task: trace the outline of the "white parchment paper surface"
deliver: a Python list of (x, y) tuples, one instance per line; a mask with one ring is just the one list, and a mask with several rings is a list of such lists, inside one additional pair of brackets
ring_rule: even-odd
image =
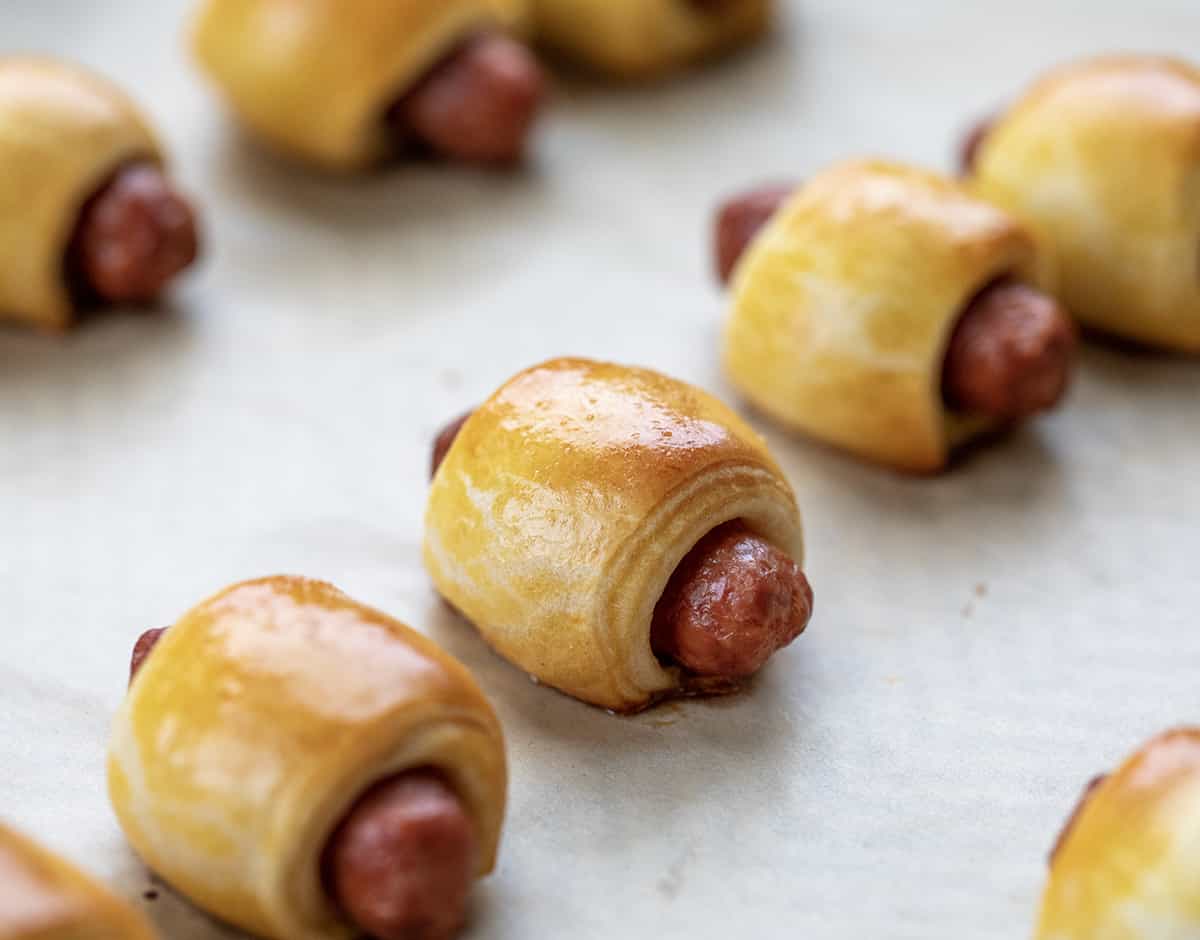
[(166, 890), (145, 901), (151, 879), (126, 846), (104, 796), (103, 751), (134, 638), (235, 579), (285, 571), (322, 577), (424, 630), (471, 666), (498, 707), (510, 741), (512, 800), (499, 872), (477, 890), (471, 938), (635, 937), (1010, 938), (1029, 934), (1050, 843), (1084, 782), (1155, 732), (1200, 718), (1200, 484), (1200, 363), (1090, 346), (1069, 407), (933, 480), (897, 477), (788, 436), (758, 420), (795, 485), (805, 513), (817, 613), (809, 632), (771, 665), (748, 695), (619, 719), (541, 689), (493, 654), (433, 596), (419, 558), (429, 441), (436, 429), (525, 365), (568, 352), (654, 366), (734, 398), (717, 365), (722, 296), (709, 276), (709, 210), (720, 195), (758, 181), (797, 179), (840, 157), (875, 153), (947, 167), (959, 133), (1051, 63), (1085, 53), (1132, 49), (1200, 56), (1200, 6), (1189, 0), (1012, 0), (1008, 2), (820, 0), (789, 4), (781, 34), (759, 50), (659, 88), (619, 90), (561, 82), (528, 170), (511, 177), (420, 165), (360, 180), (329, 180), (278, 163), (238, 136), (186, 56), (181, 37), (190, 6), (180, 0), (5, 0), (0, 5), (0, 51), (58, 52), (98, 67), (132, 90), (160, 124), (181, 180), (205, 210), (208, 256), (157, 317), (121, 311), (60, 340), (0, 330), (0, 814), (111, 882), (177, 940), (233, 936)]

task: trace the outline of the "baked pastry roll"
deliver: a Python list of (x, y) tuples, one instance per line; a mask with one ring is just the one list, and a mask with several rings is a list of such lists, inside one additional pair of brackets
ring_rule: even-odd
[(63, 330), (72, 323), (80, 302), (96, 299), (118, 302), (149, 300), (196, 256), (196, 234), (190, 207), (164, 180), (162, 151), (149, 127), (130, 99), (104, 78), (83, 69), (50, 58), (0, 57), (0, 257), (0, 318), (15, 319), (46, 330)]
[(165, 632), (152, 631), (139, 641), (130, 690), (117, 715), (109, 755), (110, 800), (131, 843), (146, 864), (199, 907), (249, 932), (278, 940), (328, 940), (368, 934), (389, 940), (421, 927), (429, 937), (451, 936), (461, 921), (469, 882), (494, 866), (505, 805), (507, 764), (497, 717), (466, 669), (426, 638), (322, 582), (292, 577), (275, 577), (235, 585), (200, 604)]
[(275, 148), (310, 163), (333, 170), (357, 170), (379, 162), (390, 153), (416, 145), (452, 159), (482, 163), (505, 163), (519, 159), (542, 96), (542, 75), (531, 53), (503, 33), (520, 22), (522, 10), (513, 0), (343, 0), (204, 0), (194, 31), (196, 55), (242, 121)]
[(769, 26), (772, 4), (769, 0), (531, 0), (534, 28), (541, 42), (549, 49), (592, 70), (625, 79), (647, 78), (685, 66), (758, 38)]
[(471, 621), (499, 653), (540, 681), (577, 698), (621, 713), (639, 710), (666, 696), (731, 691), (807, 625), (813, 597), (797, 565), (802, 559), (801, 524), (794, 494), (762, 439), (728, 408), (701, 390), (651, 371), (578, 359), (556, 359), (520, 373), (439, 441), (425, 524), (424, 560), (439, 592)]
[(155, 940), (157, 935), (142, 915), (70, 864), (8, 828), (0, 824), (0, 940)]
[(1094, 781), (1060, 839), (1052, 857), (1050, 878), (1044, 893), (1037, 933), (1038, 940), (1173, 940), (1200, 935), (1200, 728), (1173, 730), (1154, 739), (1126, 761), (1114, 774)]
[(1038, 289), (1049, 285), (1049, 268), (1032, 232), (1009, 214), (970, 195), (962, 186), (934, 174), (880, 161), (854, 161), (833, 166), (796, 189), (773, 189), (734, 200), (720, 213), (717, 235), (724, 273), (733, 272), (731, 310), (724, 333), (724, 363), (730, 378), (751, 402), (781, 423), (872, 460), (909, 471), (928, 472), (944, 467), (953, 449), (982, 433), (1057, 403), (1066, 387), (1075, 334), (1067, 316)]
[(1073, 314), (1087, 326), (1137, 342), (1180, 351), (1200, 352), (1200, 129), (1200, 70), (1182, 62), (1147, 55), (1098, 58), (1058, 69), (1041, 80), (979, 139), (972, 151), (974, 185), (980, 194), (1031, 219), (1052, 241), (1061, 275), (1060, 295)]

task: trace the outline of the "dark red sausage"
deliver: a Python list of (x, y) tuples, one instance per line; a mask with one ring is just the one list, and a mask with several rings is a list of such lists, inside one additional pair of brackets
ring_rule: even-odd
[(943, 398), (950, 407), (1004, 421), (1016, 421), (1053, 407), (1063, 398), (1070, 383), (1078, 339), (1073, 321), (1055, 300), (1033, 288), (1014, 281), (1001, 281), (987, 287), (973, 299), (955, 327), (946, 354), (943, 375)]
[(473, 413), (469, 411), (453, 421), (442, 430), (435, 439), (432, 454), (430, 476), (433, 478), (463, 426)]
[(339, 825), (325, 848), (322, 866), (327, 889), (352, 923), (360, 930), (379, 940), (447, 940), (455, 935), (465, 923), (468, 895), (475, 878), (478, 847), (473, 823), (455, 792), (440, 774), (430, 769), (407, 772), (379, 783), (362, 796)]
[(773, 653), (792, 642), (807, 627), (813, 608), (813, 593), (803, 573), (790, 557), (737, 521), (718, 527), (701, 540), (677, 568), (654, 612), (651, 643), (657, 656), (675, 661), (696, 675), (737, 679), (757, 673)]
[(1108, 775), (1102, 774), (1092, 779), (1085, 788), (1076, 805), (1057, 838), (1049, 856), (1049, 864), (1053, 864), (1095, 790), (1107, 779)]
[(131, 683), (141, 667), (162, 636), (168, 628), (157, 628), (148, 630), (141, 635), (136, 642), (132, 652), (129, 681)]
[(189, 202), (175, 190), (158, 166), (141, 162), (122, 169), (85, 204), (68, 248), (67, 261), (68, 273), (78, 293), (111, 303), (139, 303), (153, 300), (173, 278), (193, 263), (198, 253), (199, 241), (195, 216)]
[(500, 33), (490, 33), (474, 37), (440, 63), (389, 111), (388, 121), (402, 139), (416, 139), (440, 155), (458, 161), (488, 164), (512, 163), (519, 160), (544, 95), (545, 79), (537, 60), (525, 46)]
[(966, 176), (971, 174), (974, 170), (980, 150), (984, 142), (998, 121), (998, 117), (992, 116), (978, 122), (968, 133), (963, 142), (960, 155), (960, 167), (962, 175)]
[(714, 241), (716, 270), (721, 283), (728, 282), (739, 260), (754, 238), (779, 208), (796, 189), (796, 184), (780, 184), (761, 187), (741, 194), (725, 202), (719, 209), (715, 224)]

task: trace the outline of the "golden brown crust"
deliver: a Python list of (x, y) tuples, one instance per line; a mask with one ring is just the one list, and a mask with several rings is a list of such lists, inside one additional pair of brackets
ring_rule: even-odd
[(0, 824), (0, 940), (154, 940), (158, 936), (141, 914), (70, 864), (10, 829)]
[(330, 940), (354, 935), (324, 894), (319, 877), (320, 855), (337, 822), (373, 783), (407, 769), (433, 767), (447, 774), (470, 813), (480, 840), (480, 875), (492, 870), (505, 806), (506, 772), (502, 734), (494, 712), (465, 668), (427, 639), (384, 614), (357, 603), (326, 583), (280, 576), (233, 586), (190, 611), (166, 633), (136, 676), (116, 721), (109, 759), (109, 796), (128, 838), (147, 864), (197, 905), (245, 930), (280, 940)]
[(534, 29), (542, 43), (564, 57), (593, 70), (621, 79), (647, 79), (672, 71), (754, 40), (768, 29), (773, 5), (771, 0), (732, 0), (719, 5), (718, 9), (706, 10), (692, 0), (532, 0)]
[(837, 165), (812, 178), (778, 211), (741, 260), (734, 273), (732, 308), (725, 332), (724, 359), (728, 374), (750, 401), (780, 422), (864, 457), (908, 471), (927, 472), (943, 468), (952, 449), (991, 427), (985, 419), (948, 412), (940, 396), (943, 364), (952, 329), (969, 300), (993, 280), (1008, 274), (1034, 286), (1046, 286), (1048, 271), (1033, 234), (1006, 213), (973, 197), (959, 184), (934, 174), (880, 161), (854, 161)]
[(1183, 351), (1200, 351), (1200, 70), (1177, 60), (1146, 56), (1115, 56), (1095, 59), (1057, 69), (1040, 81), (989, 131), (977, 154), (974, 183), (979, 194), (1030, 219), (1051, 239), (1058, 257), (1061, 298), (1086, 325), (1135, 341)]
[(242, 121), (276, 148), (295, 157), (332, 170), (358, 170), (380, 160), (391, 147), (383, 120), (384, 112), (434, 64), (474, 31), (487, 26), (504, 26), (513, 13), (495, 0), (397, 0), (385, 4), (370, 0), (230, 0), (205, 0), (195, 26), (194, 43), (197, 56)]
[(75, 66), (48, 58), (0, 56), (0, 207), (20, 207), (0, 212), (0, 318), (16, 319), (46, 330), (63, 330), (71, 324), (75, 312), (64, 269), (67, 247), (85, 202), (121, 165), (137, 160), (161, 165), (162, 157), (158, 144), (131, 100), (104, 78)]
[(665, 668), (652, 655), (650, 633), (653, 609), (677, 565), (703, 536), (723, 522), (739, 518), (801, 562), (802, 543), (795, 497), (762, 439), (728, 408), (701, 390), (650, 371), (578, 359), (557, 359), (529, 369), (510, 380), (468, 419), (434, 478), (426, 518), (425, 562), (439, 591), (474, 624), (497, 651), (541, 681), (585, 701), (619, 711), (634, 711), (665, 695), (729, 690), (728, 682), (692, 688), (678, 670)]
[(1078, 812), (1053, 858), (1050, 878), (1044, 894), (1037, 935), (1038, 940), (1176, 940), (1200, 935), (1200, 782), (1200, 728), (1174, 730), (1155, 738), (1095, 787)]

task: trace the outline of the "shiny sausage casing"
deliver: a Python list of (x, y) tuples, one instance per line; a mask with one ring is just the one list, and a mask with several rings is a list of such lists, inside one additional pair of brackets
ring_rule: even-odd
[(812, 613), (813, 595), (806, 578), (792, 559), (739, 522), (730, 522), (708, 533), (678, 566), (655, 609), (652, 638), (655, 652), (678, 663), (694, 674), (735, 680), (749, 677), (761, 669), (772, 655), (804, 632)]
[(948, 346), (943, 369), (942, 394), (949, 407), (1004, 422), (1017, 421), (1057, 406), (1065, 395), (1071, 379), (1077, 343), (1077, 329), (1066, 311), (1047, 294), (1020, 283), (1002, 280), (987, 287), (971, 300), (955, 327)]

